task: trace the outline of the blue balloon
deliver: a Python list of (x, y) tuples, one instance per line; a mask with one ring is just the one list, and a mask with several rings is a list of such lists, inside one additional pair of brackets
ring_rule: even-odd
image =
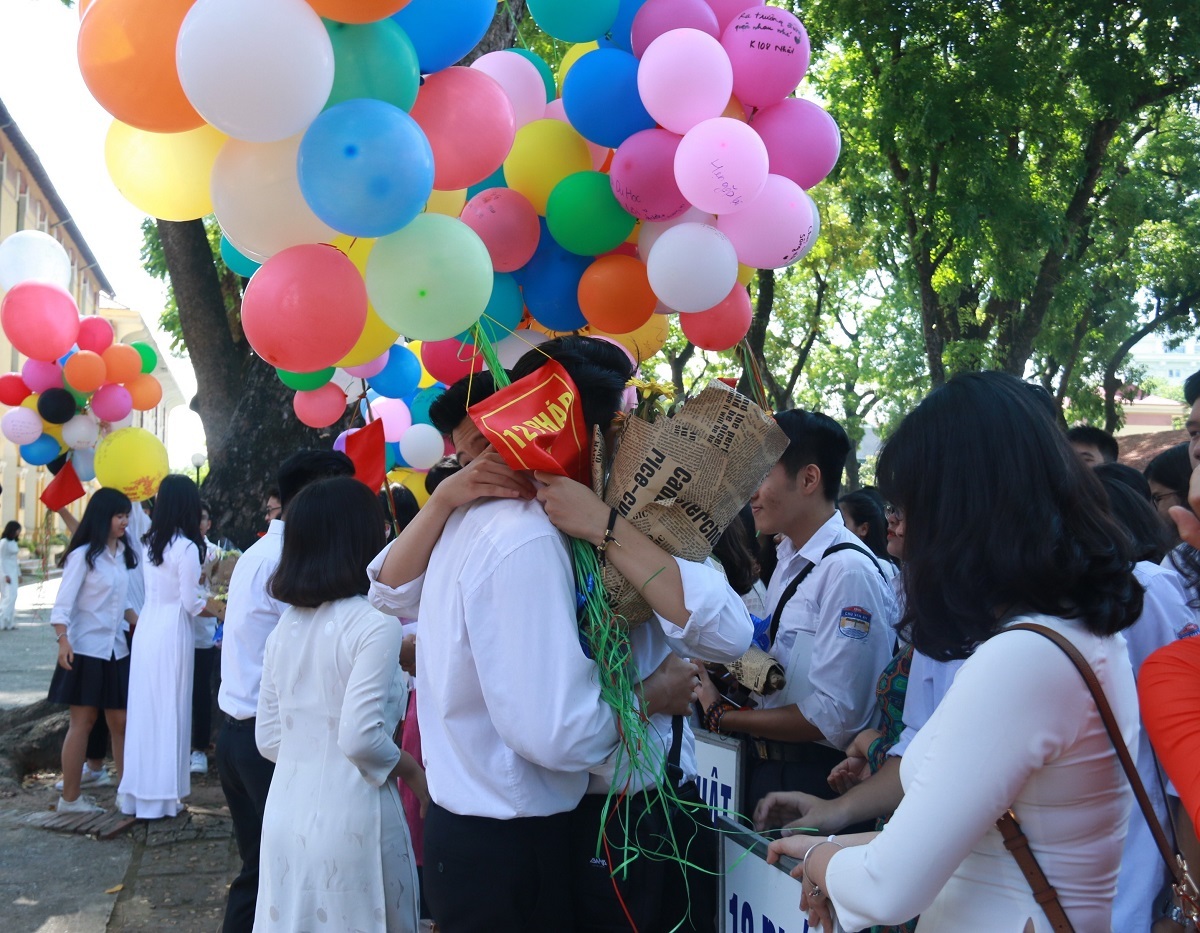
[(593, 261), (593, 257), (575, 255), (562, 248), (549, 233), (544, 218), (539, 218), (542, 230), (538, 246), (532, 259), (513, 275), (522, 287), (526, 307), (539, 323), (552, 331), (572, 331), (584, 327), (587, 323), (578, 303), (578, 286), (584, 272)]
[(432, 191), (434, 172), (433, 153), (424, 133), (410, 115), (393, 105), (370, 99), (351, 99), (326, 110), (315, 119), (302, 138), (298, 159), (299, 188), (312, 211), (324, 222), (345, 235), (368, 238), (381, 237), (403, 228), (421, 212)]
[(48, 464), (59, 456), (60, 446), (56, 438), (48, 434), (44, 433), (30, 444), (20, 445), (19, 449), (21, 458), (30, 465), (39, 466)]
[(220, 242), (220, 255), (226, 266), (234, 273), (245, 278), (250, 278), (260, 268), (260, 264), (250, 259), (236, 249), (223, 233)]
[(73, 345), (71, 349), (57, 360), (58, 365), (63, 366), (71, 357), (77, 353), (79, 349), (77, 345)]
[(430, 74), (455, 64), (479, 44), (497, 12), (496, 0), (413, 0), (391, 17), (404, 29), (416, 50), (421, 74)]
[(381, 371), (367, 380), (369, 386), (381, 395), (390, 398), (401, 399), (415, 392), (422, 376), (421, 363), (414, 353), (404, 346), (398, 344), (392, 346), (389, 350), (387, 363)]
[(477, 194), (487, 189), (508, 187), (503, 171), (502, 164), (492, 175), (475, 185), (468, 187), (467, 192), (467, 199), (469, 200)]
[(616, 20), (608, 33), (597, 41), (600, 48), (607, 48), (614, 47), (627, 52), (632, 52), (632, 26), (635, 16), (647, 0), (621, 0)]
[[(494, 345), (516, 330), (523, 316), (524, 304), (520, 288), (512, 274), (494, 273), (494, 282), (492, 295), (479, 321), (480, 326), (490, 343)], [(465, 331), (455, 336), (456, 340), (474, 346), (474, 337), (470, 331)]]
[(599, 145), (615, 149), (630, 136), (642, 130), (654, 128), (657, 124), (642, 104), (637, 83), (638, 60), (629, 52), (611, 48), (596, 50), (580, 58), (568, 72), (563, 88), (563, 105), (572, 126), (588, 140)]
[(446, 387), (440, 383), (419, 391), (409, 408), (413, 423), (433, 424), (429, 418), (429, 409), (433, 402), (445, 392)]

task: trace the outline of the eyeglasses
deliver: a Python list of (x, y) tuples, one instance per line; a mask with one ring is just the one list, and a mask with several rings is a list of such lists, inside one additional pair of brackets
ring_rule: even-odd
[(279, 515), (282, 511), (281, 506), (270, 506), (266, 508), (265, 516), (268, 520), (273, 519)]
[(890, 520), (901, 521), (904, 517), (904, 513), (901, 508), (888, 503), (885, 507), (885, 514), (887, 519)]
[(1182, 500), (1182, 496), (1176, 492), (1172, 491), (1154, 494), (1150, 497), (1156, 507), (1164, 500), (1171, 498), (1176, 498)]

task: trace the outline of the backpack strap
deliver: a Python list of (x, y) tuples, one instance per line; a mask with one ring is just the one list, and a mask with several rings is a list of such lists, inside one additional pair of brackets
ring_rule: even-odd
[[(795, 594), (799, 586), (809, 575), (817, 565), (811, 562), (787, 585), (770, 616), (769, 639), (768, 645), (773, 644), (777, 633), (778, 627), (784, 608)], [(841, 542), (830, 546), (822, 553), (822, 560), (838, 552), (850, 550), (856, 551), (868, 557), (886, 585), (887, 579), (879, 565), (877, 558), (861, 546), (851, 542)]]

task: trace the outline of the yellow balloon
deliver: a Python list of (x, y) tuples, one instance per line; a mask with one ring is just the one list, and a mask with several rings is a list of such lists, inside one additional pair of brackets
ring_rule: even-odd
[(186, 221), (200, 218), (214, 211), (210, 191), (210, 178), (217, 155), (228, 137), (208, 125), (187, 132), (166, 134), (145, 132), (114, 120), (108, 132), (105, 143), (105, 159), (109, 174), (121, 194), (137, 208), (152, 216), (171, 221)]
[(141, 428), (128, 427), (113, 432), (101, 440), (95, 451), (95, 476), (102, 486), (118, 489), (135, 502), (143, 501), (156, 493), (162, 480), (169, 472), (167, 449), (154, 434)]
[(735, 119), (744, 123), (748, 123), (749, 119), (743, 104), (734, 95), (730, 99), (721, 115), (723, 117)]
[(23, 407), (37, 412), (37, 405), (40, 393), (34, 393), (22, 400), (19, 407)]
[(368, 306), (366, 321), (362, 332), (355, 345), (348, 354), (334, 365), (342, 368), (361, 365), (376, 359), (392, 346), (398, 338), (398, 333), (387, 326), (374, 311), (373, 307)]
[(642, 228), (643, 220), (639, 218), (636, 221), (633, 229), (625, 241), (625, 243), (636, 245)]
[(421, 349), (422, 341), (416, 340), (410, 340), (407, 344), (408, 349), (417, 357), (422, 369), (422, 375), (417, 388), (426, 388), (435, 385), (438, 381), (427, 370), (421, 357)]
[(661, 350), (669, 335), (670, 324), (668, 315), (654, 314), (647, 322), (636, 330), (626, 334), (611, 334), (592, 329), (591, 332), (593, 336), (608, 338), (622, 345), (641, 363)]
[(552, 119), (544, 119), (529, 123), (517, 132), (513, 146), (503, 165), (505, 179), (509, 187), (525, 196), (539, 214), (544, 216), (549, 195), (559, 181), (571, 174), (591, 170), (592, 163), (589, 149), (583, 137), (571, 125)]
[(738, 264), (737, 281), (743, 286), (748, 286), (757, 271), (752, 267), (740, 263)]
[(456, 218), (460, 216), (467, 200), (467, 193), (466, 189), (445, 191), (433, 190), (425, 208), (425, 212), (442, 214)]
[(43, 432), (53, 437), (59, 442), (60, 447), (64, 445), (62, 435), (63, 425), (47, 422), (43, 420)]
[(417, 472), (409, 468), (397, 468), (387, 475), (390, 483), (397, 483), (407, 488), (415, 497), (419, 508), (423, 507), (428, 500), (430, 496), (425, 487), (425, 474)]
[(331, 244), (345, 254), (352, 262), (361, 274), (365, 274), (366, 265), (370, 254), (376, 242), (375, 238), (358, 238), (347, 235), (339, 235), (333, 239)]
[(568, 73), (577, 61), (586, 54), (599, 48), (597, 41), (590, 41), (572, 45), (563, 56), (558, 70), (558, 85), (560, 97), (563, 84)]

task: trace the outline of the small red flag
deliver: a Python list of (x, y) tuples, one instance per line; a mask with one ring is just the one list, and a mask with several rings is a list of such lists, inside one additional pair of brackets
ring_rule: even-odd
[(383, 420), (378, 418), (346, 437), (346, 453), (355, 464), (355, 478), (364, 484), (374, 492), (378, 492), (383, 486), (386, 476), (386, 456)]
[(68, 461), (44, 490), (40, 497), (41, 502), (50, 510), (57, 511), (84, 496), (85, 491), (71, 462)]

